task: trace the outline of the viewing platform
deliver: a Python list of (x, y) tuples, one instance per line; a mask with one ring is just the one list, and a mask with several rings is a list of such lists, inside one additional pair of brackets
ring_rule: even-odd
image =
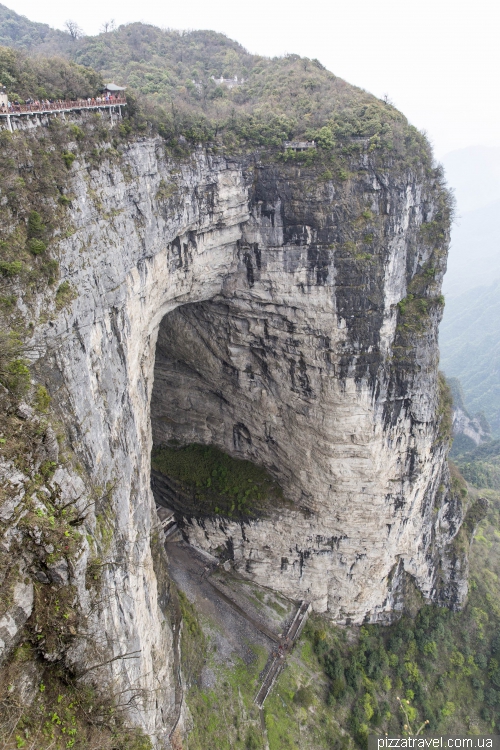
[(309, 149), (316, 149), (316, 144), (314, 140), (312, 141), (285, 141), (283, 144), (284, 149), (290, 149), (296, 151), (296, 152), (305, 151)]
[(125, 98), (121, 97), (116, 97), (111, 100), (98, 101), (94, 99), (89, 100), (85, 99), (69, 101), (44, 102), (25, 104), (12, 104), (8, 109), (4, 107), (0, 107), (0, 128), (7, 129), (11, 132), (17, 128), (15, 127), (17, 118), (28, 118), (32, 117), (36, 118), (45, 115), (63, 115), (70, 112), (77, 112), (85, 110), (90, 110), (99, 111), (104, 110), (109, 112), (112, 123), (113, 121), (113, 114), (116, 114), (117, 119), (121, 119), (121, 107), (126, 106), (127, 102)]

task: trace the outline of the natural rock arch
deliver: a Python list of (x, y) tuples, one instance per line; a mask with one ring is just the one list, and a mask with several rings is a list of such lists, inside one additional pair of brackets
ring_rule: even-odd
[[(402, 366), (394, 367), (398, 309), (396, 303), (405, 297), (408, 280), (427, 264), (433, 251), (419, 239), (419, 227), (434, 212), (432, 190), (426, 196), (411, 173), (390, 188), (369, 175), (357, 182), (351, 202), (379, 220), (379, 244), (374, 253), (358, 253), (350, 237), (349, 214), (333, 186), (316, 187), (305, 201), (303, 181), (272, 168), (255, 172), (226, 173), (201, 202), (197, 226), (171, 241), (167, 255), (170, 268), (154, 272), (154, 279), (169, 278), (170, 302), (157, 305), (163, 315), (166, 304), (178, 306), (160, 324), (160, 351), (170, 350), (156, 370), (153, 418), (154, 441), (207, 442), (265, 465), (279, 480), (296, 509), (245, 527), (218, 518), (185, 527), (191, 542), (211, 550), (230, 542), (238, 569), (292, 596), (311, 599), (316, 609), (329, 612), (339, 621), (385, 618), (397, 606), (404, 573), (409, 573), (427, 597), (461, 601), (460, 576), (450, 585), (436, 580), (437, 560), (458, 529), (461, 517), (457, 503), (436, 491), (446, 485), (445, 446), (436, 446), (436, 314), (424, 343), (414, 338), (414, 352)], [(205, 206), (221, 206), (221, 199), (229, 201), (208, 231), (199, 229)], [(235, 196), (239, 205), (249, 208), (245, 221), (234, 222)], [(431, 515), (437, 501), (441, 506), (438, 524)]]
[[(151, 424), (150, 412), (158, 331), (178, 326), (177, 348), (188, 324), (198, 322), (197, 345), (209, 335), (213, 343), (213, 368), (202, 355), (196, 359), (205, 385), (215, 378), (232, 407), (222, 412), (223, 429), (204, 431), (211, 404), (191, 405), (192, 435), (263, 463), (277, 476), (296, 507), (271, 520), (247, 525), (217, 521), (189, 527), (190, 541), (210, 550), (232, 538), (237, 565), (247, 574), (296, 598), (307, 598), (340, 622), (384, 618), (400, 605), (399, 593), (404, 571), (411, 575), (426, 597), (459, 606), (465, 592), (465, 558), (449, 551), (462, 519), (460, 504), (447, 492), (446, 444), (439, 440), (437, 412), (437, 325), (440, 314), (436, 301), (446, 256), (419, 229), (434, 218), (441, 187), (438, 179), (410, 169), (380, 176), (368, 160), (349, 181), (319, 178), (318, 170), (260, 164), (256, 156), (233, 162), (198, 151), (182, 164), (166, 161), (161, 141), (147, 139), (130, 145), (120, 165), (100, 164), (97, 170), (74, 167), (72, 217), (76, 231), (61, 242), (60, 275), (78, 292), (72, 304), (35, 333), (41, 355), (37, 370), (48, 385), (95, 503), (86, 523), (113, 563), (104, 569), (107, 606), (96, 612), (80, 579), (80, 604), (89, 611), (89, 629), (108, 638), (110, 653), (137, 652), (134, 660), (110, 662), (109, 671), (117, 683), (155, 696), (136, 716), (150, 734), (164, 732), (173, 708), (172, 639), (163, 606), (168, 585), (165, 568), (151, 552), (155, 522), (150, 483)], [(423, 297), (429, 300), (425, 326), (417, 334), (398, 325), (399, 306), (414, 279), (421, 280)], [(113, 534), (107, 547), (99, 536), (103, 516)], [(160, 399), (155, 401), (152, 425), (159, 438)], [(90, 546), (77, 565), (81, 574), (91, 557)], [(77, 662), (86, 653), (84, 643), (71, 656)], [(234, 425), (242, 425), (239, 444), (233, 443)], [(182, 378), (171, 393), (182, 393)], [(424, 276), (431, 261), (434, 274)]]

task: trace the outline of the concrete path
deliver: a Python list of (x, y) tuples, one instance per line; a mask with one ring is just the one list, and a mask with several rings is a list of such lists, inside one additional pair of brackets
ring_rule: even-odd
[(265, 674), (261, 685), (255, 699), (256, 705), (262, 710), (265, 701), (276, 681), (286, 662), (286, 658), (291, 652), (305, 625), (310, 612), (312, 608), (310, 602), (302, 601), (290, 626), (284, 637), (280, 642), (278, 649), (273, 652), (271, 661)]

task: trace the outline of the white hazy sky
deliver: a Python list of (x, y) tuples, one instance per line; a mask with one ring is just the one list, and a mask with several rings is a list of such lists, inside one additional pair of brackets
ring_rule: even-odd
[(191, 0), (187, 2), (161, 2), (157, 0), (86, 0), (78, 3), (62, 0), (2, 0), (8, 7), (32, 19), (62, 29), (66, 18), (74, 19), (87, 34), (97, 34), (103, 22), (113, 19), (119, 24), (141, 21), (165, 28), (186, 29), (211, 29), (225, 33), (254, 53), (273, 56), (291, 52), (318, 59), (335, 74), (379, 96), (387, 94), (415, 125), (429, 134), (438, 157), (452, 150), (471, 145), (500, 145), (500, 3), (496, 0), (419, 0), (413, 3), (402, 0), (317, 0), (313, 3), (284, 0), (253, 0), (246, 2)]

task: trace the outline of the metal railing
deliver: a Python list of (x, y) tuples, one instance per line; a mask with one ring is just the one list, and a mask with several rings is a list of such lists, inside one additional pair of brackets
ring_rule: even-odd
[(53, 102), (41, 102), (25, 104), (13, 104), (7, 109), (4, 107), (0, 107), (0, 116), (13, 116), (25, 114), (42, 113), (50, 113), (73, 110), (107, 108), (112, 107), (126, 105), (126, 99), (117, 97), (112, 99), (103, 99), (99, 100), (94, 98), (90, 99), (66, 100), (61, 100)]

